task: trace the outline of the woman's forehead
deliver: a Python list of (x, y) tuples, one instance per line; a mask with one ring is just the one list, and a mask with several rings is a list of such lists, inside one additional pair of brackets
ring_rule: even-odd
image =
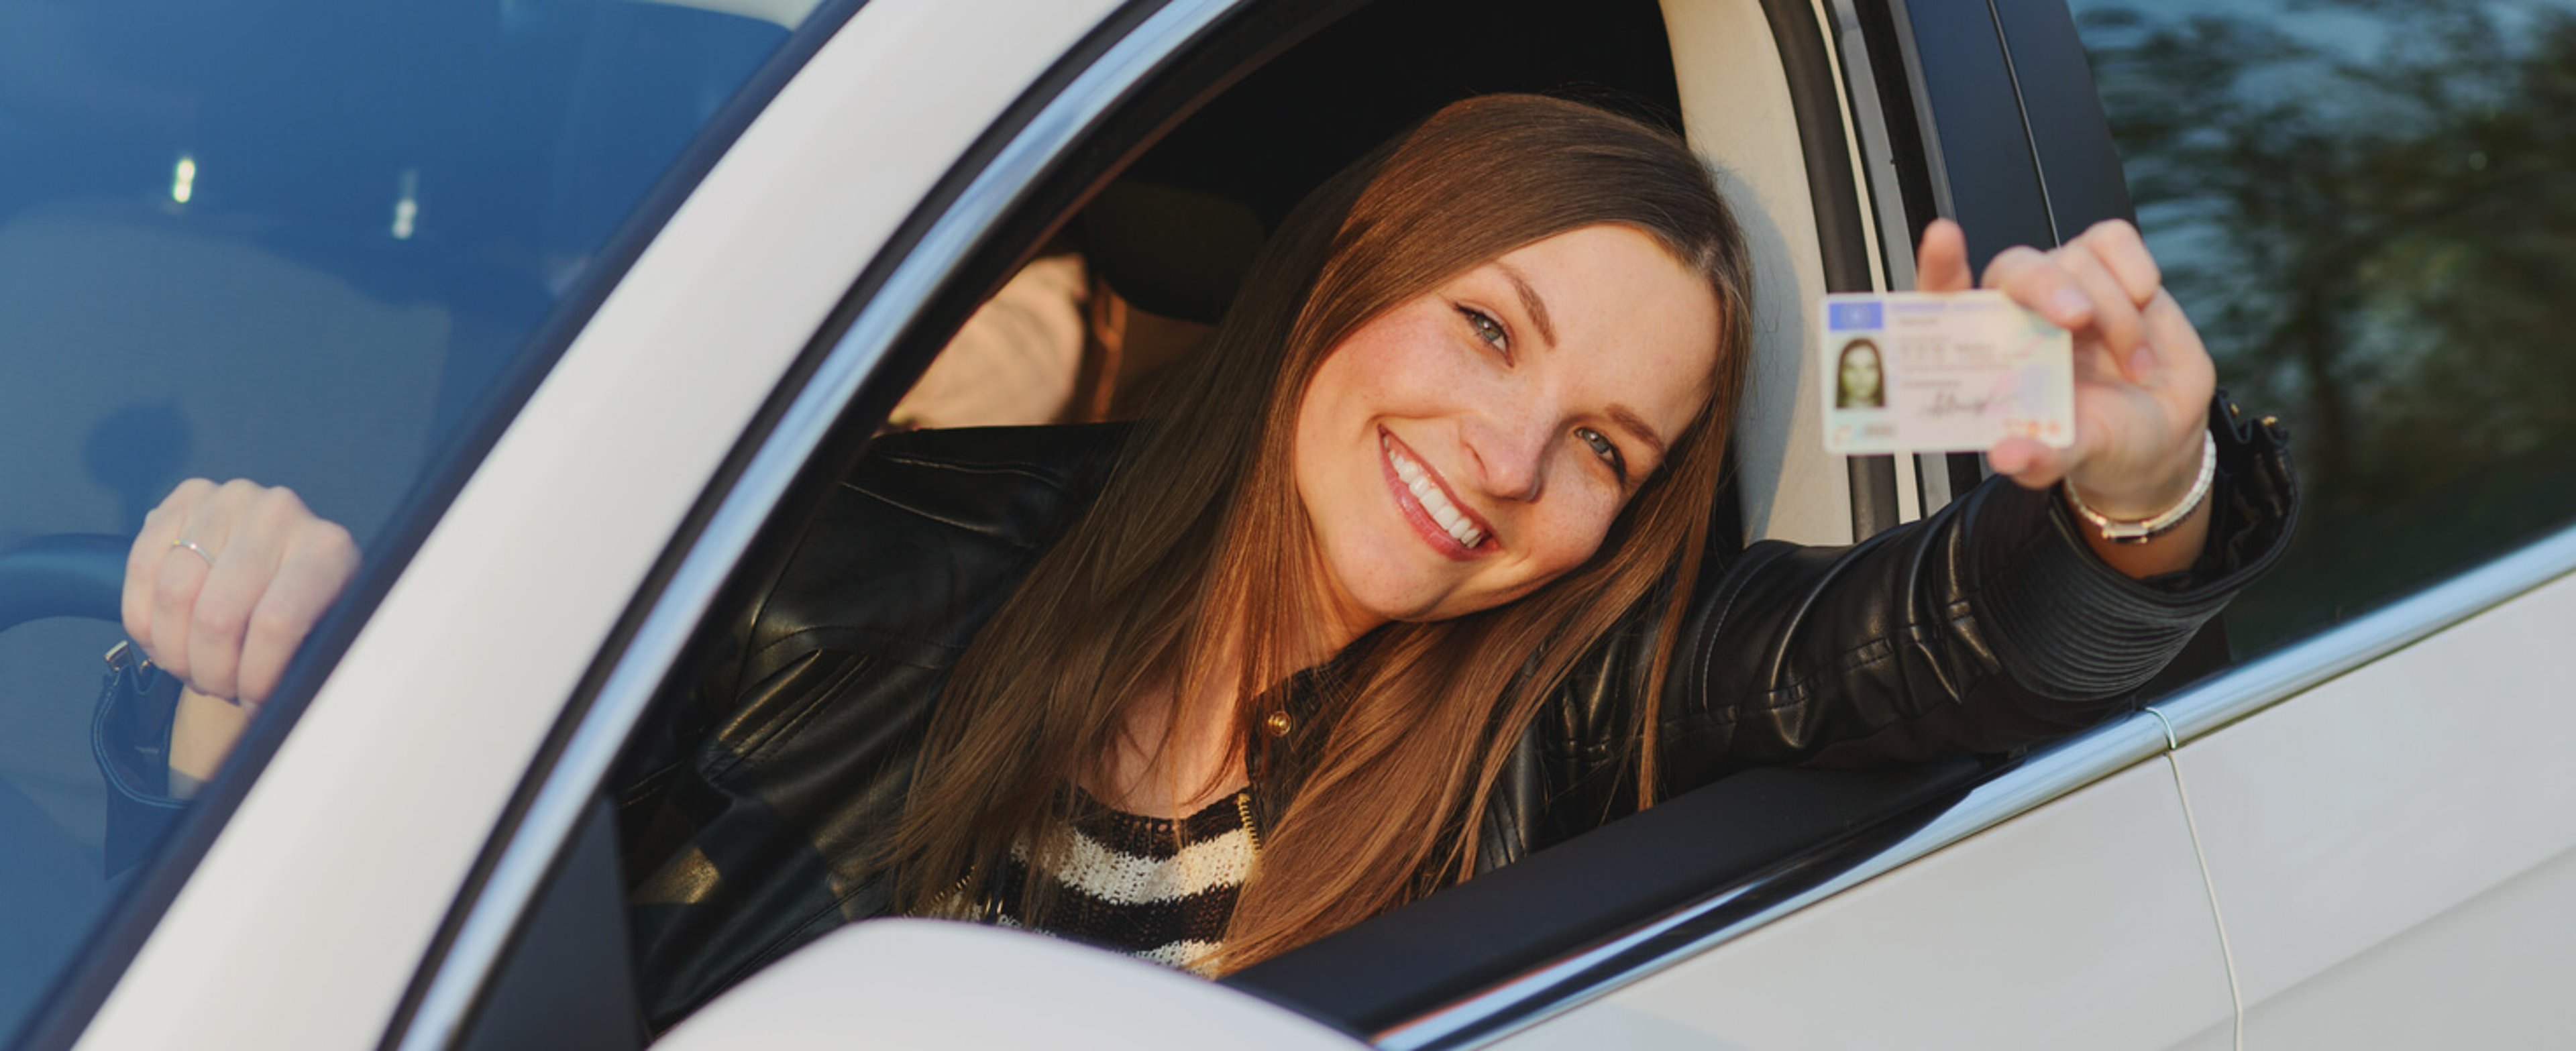
[(1518, 312), (1526, 330), (1517, 337), (1523, 357), (1561, 356), (1604, 386), (1623, 390), (1626, 401), (1667, 435), (1677, 433), (1700, 408), (1717, 363), (1720, 315), (1716, 296), (1704, 277), (1681, 263), (1655, 238), (1629, 226), (1604, 224), (1577, 228), (1515, 249), (1465, 275), (1466, 281), (1495, 289), (1501, 308)]

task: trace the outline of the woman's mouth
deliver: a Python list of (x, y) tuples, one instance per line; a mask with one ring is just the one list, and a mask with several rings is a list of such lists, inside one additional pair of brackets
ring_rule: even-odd
[(1397, 503), (1407, 517), (1434, 547), (1453, 558), (1475, 557), (1492, 534), (1489, 526), (1454, 500), (1439, 477), (1390, 434), (1379, 431), (1386, 475), (1396, 494)]

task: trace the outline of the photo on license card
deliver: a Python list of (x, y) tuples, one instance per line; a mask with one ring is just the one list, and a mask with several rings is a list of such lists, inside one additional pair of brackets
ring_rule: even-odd
[(2062, 449), (2073, 441), (2072, 351), (2069, 333), (1997, 292), (1974, 291), (1953, 293), (1861, 293), (1824, 296), (1819, 347), (1827, 451), (1847, 455), (1964, 451), (1985, 451), (2007, 436), (2029, 437)]

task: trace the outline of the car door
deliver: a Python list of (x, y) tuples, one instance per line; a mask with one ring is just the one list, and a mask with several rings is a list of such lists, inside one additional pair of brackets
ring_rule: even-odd
[(2575, 973), (2576, 785), (2560, 755), (2576, 694), (2554, 656), (2576, 611), (2576, 480), (2565, 355), (2540, 349), (2576, 274), (2563, 216), (2576, 202), (2552, 91), (2568, 69), (2576, 9), (2562, 3), (2364, 7), (2253, 3), (2193, 12), (2084, 0), (2073, 4), (2146, 236), (2211, 338), (2223, 383), (2296, 429), (2308, 508), (2298, 545), (2228, 613), (2236, 670), (2160, 703), (2183, 745), (2176, 753), (2233, 960), (2247, 1047), (2562, 1046), (2576, 1035), (2558, 994)]

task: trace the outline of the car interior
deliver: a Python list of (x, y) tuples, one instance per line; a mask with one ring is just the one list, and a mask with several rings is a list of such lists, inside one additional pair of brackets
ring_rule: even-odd
[[(1797, 37), (1764, 20), (1813, 18), (1805, 5), (1710, 3), (1391, 0), (1295, 11), (1261, 4), (1201, 42), (1109, 117), (1080, 161), (1048, 176), (930, 304), (852, 405), (736, 572), (751, 581), (783, 558), (803, 520), (876, 434), (911, 427), (1120, 420), (1150, 401), (1154, 378), (1217, 322), (1264, 236), (1305, 192), (1365, 150), (1450, 101), (1484, 92), (1535, 91), (1591, 101), (1682, 131), (1712, 160), (1756, 250), (1761, 312), (1796, 311), (1826, 286), (1869, 288), (1873, 248), (1855, 217), (1849, 167), (1811, 174), (1816, 145), (1801, 140), (1799, 107), (1832, 106), (1836, 89), (1820, 55), (1784, 55), (1773, 37), (1819, 47), (1811, 20)], [(1831, 851), (1884, 844), (1988, 767), (1965, 756), (1956, 762), (1883, 771), (1761, 770), (1738, 775), (1223, 980), (1357, 1034), (1375, 1033), (1614, 935), (1727, 884)], [(467, 1043), (511, 1047), (539, 1037), (576, 1046), (634, 1046), (632, 995), (608, 960), (623, 961), (613, 809), (602, 798), (490, 984)], [(1849, 477), (1811, 435), (1799, 442), (1799, 329), (1770, 324), (1758, 338), (1755, 392), (1739, 423), (1732, 484), (1712, 511), (1717, 551), (1738, 551), (1750, 536), (1848, 543), (1852, 533)], [(1022, 383), (1036, 393), (1006, 410), (939, 404), (912, 381), (974, 355), (977, 382)], [(1053, 349), (1015, 356), (975, 348), (979, 328)], [(662, 690), (673, 697), (705, 662), (703, 637)], [(1826, 158), (1846, 165), (1838, 115)]]

